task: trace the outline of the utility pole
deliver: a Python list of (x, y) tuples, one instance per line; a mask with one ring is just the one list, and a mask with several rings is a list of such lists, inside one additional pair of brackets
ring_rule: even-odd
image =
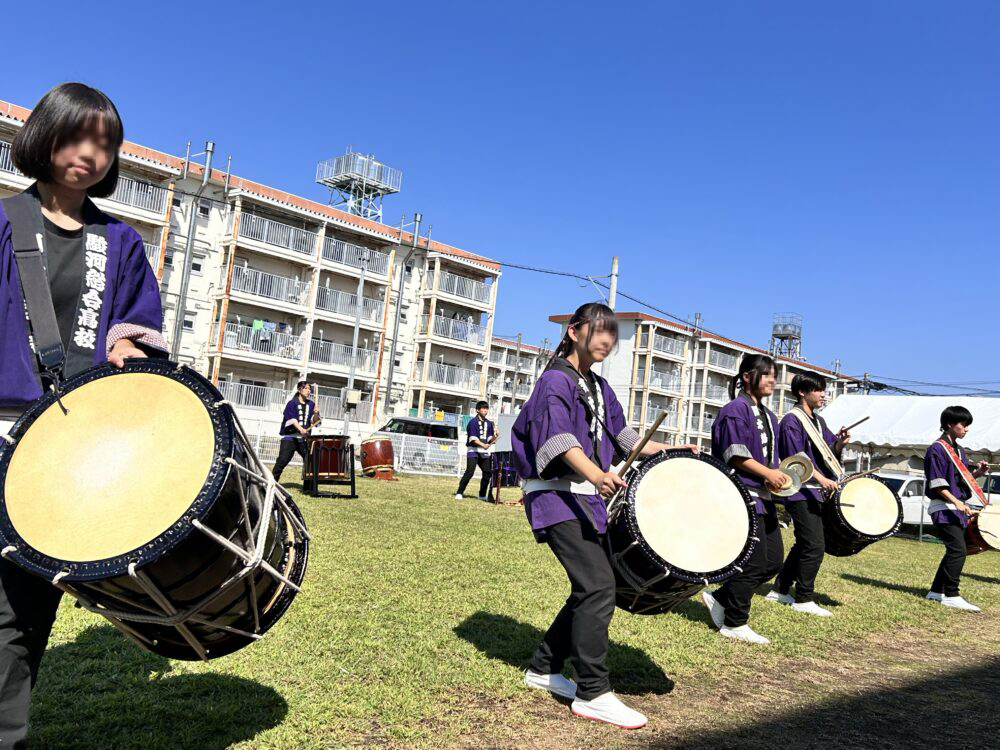
[(342, 403), (344, 410), (344, 421), (343, 434), (348, 436), (349, 419), (348, 397), (354, 389), (356, 364), (358, 356), (358, 344), (360, 325), (363, 307), (363, 291), (370, 251), (366, 248), (363, 248), (361, 257), (362, 261), (360, 278), (358, 284), (356, 298), (356, 311), (353, 335), (348, 384), (347, 389), (342, 399)]
[(519, 332), (517, 336), (516, 358), (515, 365), (515, 375), (512, 396), (512, 407), (516, 404), (518, 384), (520, 375), (521, 355), (523, 334)]
[[(613, 256), (608, 299), (608, 306), (613, 312), (615, 309), (619, 270), (619, 256)], [(601, 376), (606, 378), (606, 360), (601, 362), (600, 371)]]
[[(393, 386), (393, 377), (399, 332), (402, 300), (405, 281), (405, 272), (406, 266), (417, 249), (418, 236), (422, 217), (421, 213), (417, 212), (414, 215), (414, 226), (411, 247), (400, 265), (397, 286), (396, 309), (388, 367), (388, 380), (385, 393), (384, 413), (388, 416)], [(430, 247), (430, 236), (428, 232), (428, 250)], [(402, 239), (402, 225), (399, 232)]]

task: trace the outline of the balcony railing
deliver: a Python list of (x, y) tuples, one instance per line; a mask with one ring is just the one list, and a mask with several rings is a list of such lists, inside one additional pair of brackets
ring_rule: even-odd
[[(660, 429), (676, 428), (678, 424), (678, 415), (676, 411), (672, 410), (668, 410), (667, 415), (664, 419)], [(646, 416), (646, 424), (649, 425), (653, 424), (663, 410), (651, 404), (647, 409)]]
[[(735, 355), (728, 354), (713, 350), (710, 355), (708, 361), (711, 366), (735, 372), (738, 368), (739, 358)], [(696, 361), (699, 364), (705, 364), (705, 350), (702, 349), (697, 352)]]
[(379, 251), (355, 245), (333, 237), (326, 237), (323, 244), (322, 255), (323, 259), (333, 262), (359, 269), (365, 266), (365, 258), (367, 254), (367, 272), (385, 276), (388, 272), (389, 255)]
[(143, 242), (145, 255), (150, 265), (154, 266), (155, 271), (155, 265), (160, 250), (160, 246), (158, 242), (154, 243), (150, 242)]
[(234, 405), (248, 408), (272, 411), (283, 407), (291, 397), (289, 390), (227, 381), (220, 381), (219, 389), (227, 400)]
[[(319, 395), (316, 400), (318, 408), (322, 418), (329, 425), (330, 421), (340, 422), (344, 419), (345, 413), (343, 400), (339, 397), (326, 395)], [(349, 410), (349, 421), (359, 423), (370, 423), (372, 412), (372, 401), (363, 399), (356, 406)]]
[[(438, 291), (474, 300), (480, 303), (488, 304), (490, 300), (490, 286), (480, 281), (445, 271), (442, 271), (438, 286)], [(433, 290), (434, 280), (434, 272), (428, 274), (428, 287)]]
[[(728, 401), (728, 390), (726, 386), (713, 384), (708, 384), (705, 389), (705, 399), (716, 402), (724, 402)], [(696, 386), (695, 393), (696, 397), (700, 395), (700, 386)]]
[[(354, 318), (357, 314), (357, 295), (326, 287), (318, 287), (316, 304), (317, 308), (331, 312), (348, 316)], [(382, 300), (363, 297), (361, 316), (364, 321), (379, 322), (382, 317), (384, 304)]]
[(244, 352), (265, 355), (288, 361), (300, 361), (302, 353), (302, 340), (301, 336), (249, 326), (234, 322), (227, 322), (225, 327), (224, 348), (231, 351)]
[(255, 296), (298, 305), (306, 304), (308, 299), (309, 283), (292, 278), (278, 275), (243, 266), (235, 266), (233, 270), (231, 290)]
[(239, 236), (279, 248), (290, 250), (305, 255), (312, 255), (315, 249), (316, 233), (249, 213), (245, 212), (240, 215), (239, 230)]
[(108, 197), (108, 200), (155, 213), (161, 214), (165, 211), (167, 191), (165, 188), (125, 176), (120, 174), (114, 193)]
[[(454, 388), (469, 391), (479, 392), (481, 372), (474, 370), (441, 363), (431, 363), (428, 368), (427, 375), (427, 382), (437, 384), (444, 385)], [(417, 362), (418, 371), (422, 371), (423, 360)]]
[(503, 365), (505, 360), (504, 352), (500, 351), (491, 351), (489, 360), (491, 364)]
[[(438, 315), (434, 315), (432, 335), (479, 346), (485, 345), (486, 329), (478, 324), (465, 322), (458, 319), (451, 319)], [(430, 321), (428, 315), (421, 315), (420, 334), (427, 334)]]
[(353, 361), (356, 373), (363, 374), (369, 374), (374, 373), (377, 361), (377, 351), (358, 348), (357, 351), (351, 346), (313, 338), (311, 341), (309, 359), (311, 363), (325, 364), (349, 370)]
[(0, 171), (17, 175), (21, 175), (20, 171), (16, 169), (11, 158), (11, 144), (6, 142), (0, 142)]
[(684, 356), (684, 343), (682, 340), (657, 334), (653, 338), (653, 348), (657, 351), (677, 356)]
[(519, 383), (516, 388), (516, 395), (526, 397), (530, 396), (533, 387), (531, 384)]

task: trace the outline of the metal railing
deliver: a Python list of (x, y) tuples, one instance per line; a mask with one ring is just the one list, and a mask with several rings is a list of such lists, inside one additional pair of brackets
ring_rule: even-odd
[(252, 295), (299, 305), (306, 304), (308, 298), (309, 282), (265, 272), (245, 266), (234, 266), (231, 287), (233, 291), (241, 292)]
[(164, 212), (166, 204), (167, 189), (147, 182), (137, 180), (120, 174), (115, 190), (108, 200), (126, 205), (160, 214)]
[(375, 436), (389, 438), (393, 445), (396, 471), (445, 476), (458, 476), (464, 468), (466, 450), (459, 440), (453, 440), (385, 432), (376, 432)]
[(359, 269), (365, 266), (365, 258), (367, 254), (367, 272), (384, 276), (388, 273), (389, 255), (380, 251), (363, 247), (332, 237), (325, 237), (322, 250), (322, 257), (326, 260)]
[[(726, 386), (713, 384), (708, 384), (705, 389), (705, 396), (706, 400), (718, 402), (724, 402), (728, 401), (728, 390)], [(700, 393), (700, 387), (696, 385), (696, 398)]]
[(23, 174), (14, 166), (11, 156), (11, 144), (9, 143), (0, 141), (0, 171), (6, 172), (12, 174), (19, 175)]
[(502, 381), (496, 378), (493, 378), (488, 383), (488, 392), (495, 393), (512, 394), (513, 390), (513, 384), (509, 381)]
[[(433, 335), (480, 346), (485, 344), (486, 331), (484, 327), (474, 323), (470, 323), (457, 319), (450, 319), (440, 315), (435, 315), (433, 322)], [(422, 315), (419, 330), (421, 334), (427, 334), (429, 326), (429, 315)]]
[(357, 178), (376, 184), (385, 189), (395, 192), (400, 191), (402, 175), (401, 170), (390, 167), (364, 154), (350, 152), (322, 162), (317, 165), (316, 182), (332, 181), (347, 177)]
[[(678, 413), (674, 410), (668, 410), (667, 415), (661, 424), (661, 428), (676, 428), (678, 424)], [(654, 405), (647, 406), (646, 419), (646, 424), (649, 425), (653, 424), (660, 414), (665, 410)]]
[(160, 247), (158, 242), (154, 243), (150, 242), (144, 242), (144, 252), (147, 259), (151, 266), (154, 266), (160, 251)]
[(312, 255), (315, 249), (316, 233), (249, 213), (244, 211), (240, 216), (239, 229), (239, 236), (306, 255)]
[[(480, 281), (442, 270), (438, 286), (438, 291), (488, 304), (490, 300), (490, 286)], [(435, 274), (431, 271), (428, 275), (428, 288), (433, 290)]]
[[(328, 395), (319, 395), (316, 399), (320, 414), (324, 421), (331, 420), (335, 422), (342, 422), (345, 415), (344, 404), (342, 398)], [(362, 399), (349, 413), (349, 421), (359, 423), (369, 423), (372, 415), (372, 401)]]
[(223, 344), (225, 349), (241, 352), (248, 352), (270, 356), (289, 361), (297, 361), (301, 359), (302, 351), (302, 336), (252, 327), (231, 321), (226, 323)]
[(291, 396), (285, 389), (226, 381), (220, 381), (219, 386), (220, 391), (228, 401), (234, 405), (246, 408), (266, 410), (270, 411), (283, 408)]
[(489, 360), (490, 364), (503, 365), (505, 361), (504, 352), (500, 351), (492, 351), (490, 354)]
[[(727, 354), (713, 350), (710, 355), (708, 361), (710, 365), (723, 369), (734, 371), (738, 369), (739, 358), (735, 355)], [(696, 359), (696, 363), (701, 364), (705, 364), (705, 353), (704, 349), (700, 349), (697, 354)]]
[[(326, 287), (320, 286), (317, 291), (316, 307), (323, 310), (352, 317), (357, 316), (357, 295)], [(363, 297), (361, 315), (362, 319), (374, 322), (381, 321), (384, 304), (382, 300)]]
[(682, 340), (657, 334), (653, 338), (653, 350), (677, 356), (684, 356), (684, 343)]
[(309, 362), (325, 364), (350, 370), (352, 361), (355, 365), (355, 372), (362, 374), (374, 373), (376, 366), (378, 351), (357, 348), (357, 351), (351, 346), (313, 338), (310, 343)]
[[(481, 373), (475, 370), (441, 363), (430, 363), (427, 372), (427, 382), (444, 385), (454, 388), (469, 391), (474, 391), (478, 393), (479, 389)], [(418, 370), (422, 372), (423, 360), (418, 360), (417, 364)]]
[(526, 397), (530, 396), (533, 386), (532, 384), (519, 383), (516, 388), (516, 395)]

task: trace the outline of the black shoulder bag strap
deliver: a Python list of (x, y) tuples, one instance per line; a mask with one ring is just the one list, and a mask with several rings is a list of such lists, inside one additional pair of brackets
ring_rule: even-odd
[(11, 224), (14, 253), (29, 322), (34, 349), (38, 362), (40, 375), (54, 384), (57, 394), (66, 357), (66, 353), (61, 339), (42, 253), (43, 233), (38, 216), (36, 198), (30, 193), (26, 192), (2, 200), (4, 210)]

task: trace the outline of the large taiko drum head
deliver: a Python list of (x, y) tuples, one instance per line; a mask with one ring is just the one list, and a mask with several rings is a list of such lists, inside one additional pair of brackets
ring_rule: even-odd
[(696, 573), (707, 573), (723, 569), (738, 559), (747, 545), (750, 523), (744, 498), (729, 477), (713, 465), (703, 461), (682, 459), (659, 462), (642, 475), (635, 493), (635, 518), (644, 540), (654, 552), (673, 567)]
[(973, 538), (973, 542), (979, 551), (994, 550), (1000, 550), (1000, 506), (995, 506), (991, 504), (982, 509), (970, 522), (970, 534)]
[(208, 410), (194, 392), (178, 381), (148, 373), (134, 372), (101, 379), (64, 395), (65, 415), (55, 402), (39, 415), (18, 443), (4, 478), (3, 491), (9, 523), (25, 543), (47, 557), (73, 562), (93, 561), (123, 556), (161, 536), (186, 513), (206, 483), (213, 459), (215, 434)]
[(861, 477), (848, 481), (841, 490), (839, 498), (840, 511), (845, 521), (855, 530), (861, 534), (870, 537), (881, 537), (891, 533), (898, 526), (900, 515), (900, 502), (891, 489), (884, 483), (868, 477)]

